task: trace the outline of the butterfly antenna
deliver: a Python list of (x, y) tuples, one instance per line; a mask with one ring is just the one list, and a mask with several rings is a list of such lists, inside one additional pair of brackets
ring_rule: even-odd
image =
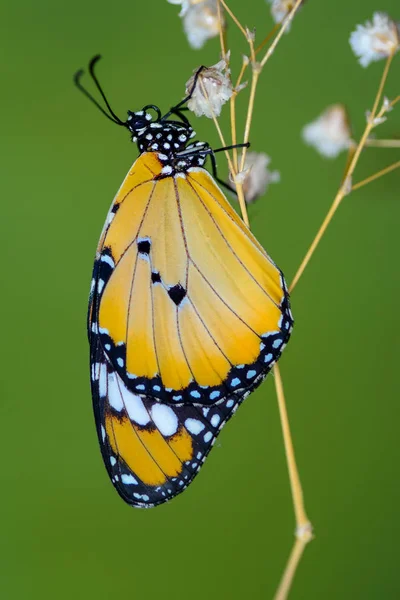
[(94, 67), (95, 65), (101, 57), (101, 55), (97, 55), (89, 62), (89, 72), (95, 84), (103, 99), (110, 114), (108, 114), (95, 98), (91, 95), (81, 83), (81, 78), (84, 73), (82, 69), (77, 72), (74, 76), (74, 83), (78, 88), (108, 119), (117, 124), (121, 126), (126, 126), (125, 122), (121, 121), (111, 108), (109, 103), (104, 93), (94, 72)]

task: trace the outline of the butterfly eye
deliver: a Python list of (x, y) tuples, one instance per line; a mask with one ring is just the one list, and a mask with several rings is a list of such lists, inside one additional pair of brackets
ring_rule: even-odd
[[(131, 132), (135, 133), (147, 127), (149, 123), (150, 123), (152, 119), (151, 115), (143, 110), (135, 112), (128, 111), (128, 115), (127, 124), (128, 128)], [(151, 118), (147, 119), (147, 114)]]

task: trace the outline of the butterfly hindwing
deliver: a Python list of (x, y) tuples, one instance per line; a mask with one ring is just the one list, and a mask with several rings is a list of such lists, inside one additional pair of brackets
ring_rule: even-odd
[(114, 486), (125, 502), (138, 507), (151, 507), (167, 501), (183, 491), (196, 476), (222, 428), (244, 399), (243, 395), (233, 395), (222, 403), (211, 407), (202, 407), (191, 405), (173, 406), (161, 403), (152, 398), (137, 395), (130, 391), (108, 361), (96, 336), (92, 336), (92, 362), (91, 381), (98, 436), (105, 465)]

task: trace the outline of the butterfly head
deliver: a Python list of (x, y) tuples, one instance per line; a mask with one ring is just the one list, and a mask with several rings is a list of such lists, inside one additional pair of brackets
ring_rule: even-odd
[[(160, 121), (161, 113), (157, 106), (145, 106), (142, 110), (134, 112), (128, 110), (128, 117), (126, 122), (126, 126), (132, 134), (133, 138), (136, 138), (143, 134), (146, 129), (148, 128), (151, 123)], [(149, 110), (149, 108), (153, 108), (156, 113), (156, 118)]]
[(208, 144), (201, 142), (194, 143), (190, 140), (196, 135), (188, 120), (181, 112), (186, 109), (180, 107), (182, 103), (172, 109), (164, 116), (156, 105), (147, 105), (137, 112), (128, 111), (127, 121), (122, 120), (112, 109), (94, 71), (96, 64), (100, 58), (99, 54), (90, 61), (88, 69), (92, 79), (104, 102), (105, 108), (96, 99), (81, 83), (81, 78), (84, 72), (82, 69), (75, 74), (74, 81), (80, 91), (99, 109), (101, 113), (114, 123), (129, 130), (133, 142), (137, 144), (140, 153), (149, 152), (158, 152), (158, 158), (165, 164), (161, 174), (168, 176), (177, 172), (184, 172), (191, 167), (203, 166), (207, 156), (210, 152)]

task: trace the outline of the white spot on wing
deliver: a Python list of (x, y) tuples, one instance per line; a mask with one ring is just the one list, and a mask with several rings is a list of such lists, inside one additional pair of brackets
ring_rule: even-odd
[(190, 418), (189, 418), (185, 420), (185, 426), (189, 432), (195, 435), (199, 434), (205, 427), (205, 425), (200, 421), (196, 419)]
[(104, 262), (108, 264), (112, 268), (114, 268), (115, 265), (113, 260), (111, 256), (107, 254), (103, 254), (101, 257), (101, 262)]
[(217, 427), (220, 421), (220, 416), (218, 414), (214, 414), (211, 419), (211, 424), (213, 427)]
[(149, 423), (150, 419), (149, 415), (140, 396), (134, 394), (129, 391), (121, 380), (120, 380), (123, 397), (125, 405), (128, 415), (130, 419), (138, 424), (143, 426)]
[(158, 404), (154, 404), (151, 410), (151, 414), (154, 424), (158, 428), (162, 435), (166, 436), (170, 436), (176, 433), (178, 429), (178, 419), (175, 413), (171, 407), (156, 403)]
[(99, 376), (99, 396), (102, 398), (106, 397), (107, 393), (107, 367), (105, 363), (101, 363), (100, 366), (99, 373), (98, 378)]
[(122, 474), (121, 476), (121, 480), (124, 484), (133, 485), (138, 485), (138, 481), (131, 475), (129, 474)]
[(112, 372), (108, 374), (108, 399), (111, 406), (118, 412), (122, 410), (124, 406), (121, 393), (120, 388), (118, 384), (122, 384), (122, 382), (118, 376)]

